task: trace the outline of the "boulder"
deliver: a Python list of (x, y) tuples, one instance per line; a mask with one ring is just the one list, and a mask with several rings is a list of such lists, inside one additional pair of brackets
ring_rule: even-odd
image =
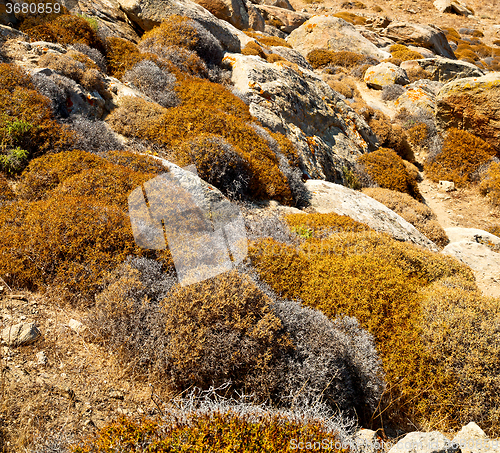
[(435, 8), (442, 13), (450, 13), (458, 15), (467, 17), (471, 15), (474, 15), (474, 11), (466, 5), (461, 2), (457, 0), (435, 0), (433, 4), (434, 4)]
[(498, 453), (500, 450), (500, 444), (499, 440), (490, 440), (482, 429), (474, 422), (471, 422), (462, 428), (455, 436), (452, 441), (453, 442), (459, 445), (462, 453)]
[(193, 0), (198, 4), (202, 6), (217, 18), (228, 22), (240, 30), (249, 28), (249, 15), (246, 6), (242, 0)]
[(295, 10), (288, 0), (252, 0), (252, 3), (260, 5), (272, 6), (290, 10), (291, 11), (295, 11)]
[(499, 237), (488, 232), (483, 230), (472, 228), (451, 227), (445, 229), (449, 239), (450, 239), (450, 243), (463, 241), (472, 242), (482, 243), (484, 244), (488, 243), (494, 246), (500, 245), (500, 239)]
[(0, 24), (3, 25), (8, 26), (13, 25), (17, 25), (18, 21), (14, 13), (7, 13), (7, 10), (5, 5), (6, 1), (2, 1), (1, 3), (0, 10)]
[(448, 59), (449, 58), (438, 57), (416, 60), (412, 60), (401, 63), (401, 68), (417, 67), (417, 65), (431, 74), (433, 80), (442, 82), (446, 82), (469, 77), (480, 77), (484, 75), (483, 71), (473, 64), (465, 61)]
[(30, 344), (34, 342), (42, 335), (34, 323), (20, 323), (15, 325), (4, 328), (1, 334), (2, 340), (9, 346), (13, 347), (22, 346)]
[(273, 46), (271, 49), (273, 54), (277, 54), (289, 61), (296, 64), (301, 67), (312, 71), (313, 69), (307, 60), (297, 51), (288, 47), (280, 46)]
[(442, 131), (452, 127), (466, 130), (488, 142), (500, 152), (500, 72), (494, 72), (480, 77), (464, 78), (447, 83), (442, 87), (437, 96), (436, 114), (437, 126)]
[(178, 15), (185, 16), (197, 21), (202, 25), (219, 40), (222, 46), (229, 52), (240, 52), (242, 47), (253, 40), (228, 22), (218, 19), (203, 7), (189, 0), (118, 0), (121, 8), (125, 13), (130, 21), (142, 30), (147, 31), (158, 25), (164, 20), (172, 15)]
[(477, 279), (482, 280), (491, 277), (497, 278), (500, 273), (500, 253), (495, 252), (486, 245), (475, 241), (462, 240), (464, 241), (452, 242), (445, 247), (441, 253), (453, 256), (467, 265), (474, 271)]
[(318, 180), (308, 180), (305, 184), (310, 194), (310, 204), (318, 213), (329, 213), (333, 212), (340, 215), (346, 215), (357, 221), (367, 225), (376, 231), (387, 233), (396, 239), (402, 241), (407, 241), (433, 251), (438, 251), (437, 246), (420, 232), (415, 227), (381, 203), (362, 193), (340, 185)]
[(0, 25), (0, 40), (4, 41), (10, 39), (12, 39), (29, 40), (28, 35), (20, 31), (5, 25)]
[(410, 45), (407, 45), (408, 49), (412, 51), (420, 53), (424, 58), (434, 58), (437, 56), (436, 55), (432, 50), (422, 47)]
[(315, 16), (311, 18), (290, 34), (288, 41), (292, 46), (306, 57), (312, 50), (323, 48), (335, 51), (349, 51), (365, 55), (380, 60), (392, 57), (389, 53), (378, 48), (366, 38), (351, 24), (340, 18), (323, 14), (322, 16)]
[(407, 91), (396, 99), (395, 104), (399, 111), (405, 109), (409, 112), (415, 112), (419, 110), (422, 110), (430, 114), (434, 114), (436, 99), (436, 94), (442, 84), (428, 80), (422, 79), (407, 86)]
[(266, 26), (264, 18), (258, 9), (251, 3), (247, 3), (247, 7), (249, 22), (249, 28), (254, 29), (252, 30), (264, 32)]
[(383, 451), (383, 442), (381, 438), (377, 435), (377, 432), (369, 429), (362, 429), (354, 434), (353, 442), (356, 447), (357, 448), (353, 450), (357, 452), (368, 453), (378, 453)]
[(266, 127), (285, 134), (297, 147), (301, 159), (302, 169), (312, 178), (341, 182), (344, 178), (342, 167), (351, 166), (359, 155), (377, 147), (377, 139), (364, 120), (342, 100), (339, 94), (334, 91), (313, 71), (291, 65), (287, 62), (279, 61), (271, 64), (256, 56), (246, 56), (239, 54), (227, 54), (223, 61), (232, 66), (232, 81), (236, 89), (243, 93), (250, 102), (250, 113)]
[(451, 181), (447, 181), (441, 180), (438, 184), (438, 190), (441, 192), (451, 192), (456, 190), (455, 185), (455, 183)]
[(381, 34), (399, 43), (416, 44), (422, 47), (429, 48), (435, 53), (444, 57), (454, 59), (456, 58), (451, 48), (443, 31), (439, 28), (433, 25), (414, 24), (403, 22), (392, 22), (388, 27), (381, 32)]
[(368, 68), (365, 73), (364, 81), (368, 87), (373, 89), (382, 90), (384, 86), (396, 84), (401, 85), (406, 85), (410, 83), (410, 81), (405, 70), (389, 62), (385, 62)]
[(437, 431), (431, 432), (413, 432), (408, 434), (389, 450), (389, 453), (457, 453), (461, 450), (446, 438), (443, 434)]
[(361, 26), (356, 26), (356, 28), (360, 34), (371, 42), (378, 48), (387, 48), (387, 51), (395, 42), (387, 38), (382, 36), (378, 33)]
[(260, 12), (266, 21), (270, 22), (283, 32), (289, 33), (298, 28), (312, 16), (310, 14), (273, 6), (261, 5), (256, 5), (256, 7)]
[(271, 36), (275, 36), (280, 38), (285, 39), (289, 36), (288, 35), (272, 25), (270, 25), (266, 24), (264, 31), (269, 35)]

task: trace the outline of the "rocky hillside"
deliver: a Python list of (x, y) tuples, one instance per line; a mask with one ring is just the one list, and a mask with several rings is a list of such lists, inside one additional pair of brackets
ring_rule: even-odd
[(30, 0), (0, 7), (0, 370), (0, 449), (6, 452), (77, 452), (172, 451), (285, 452), (298, 450), (475, 452), (499, 449), (494, 439), (500, 435), (499, 332), (500, 308), (500, 30), (498, 5), (492, 2), (444, 0), (414, 2), (246, 0), (66, 0), (64, 4)]

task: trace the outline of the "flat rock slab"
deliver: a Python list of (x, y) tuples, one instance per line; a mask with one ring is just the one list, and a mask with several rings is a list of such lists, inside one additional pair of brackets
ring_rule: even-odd
[(20, 323), (15, 325), (7, 327), (2, 331), (1, 336), (3, 341), (9, 346), (16, 347), (30, 344), (34, 342), (42, 335), (34, 323)]
[(367, 225), (376, 231), (387, 233), (396, 239), (402, 241), (410, 242), (432, 251), (438, 251), (437, 246), (420, 232), (412, 225), (397, 214), (378, 201), (362, 193), (338, 184), (317, 180), (308, 180), (305, 184), (310, 193), (310, 204), (318, 213), (329, 213), (333, 212), (340, 215), (346, 215), (357, 221)]
[(450, 240), (450, 243), (463, 241), (472, 242), (483, 243), (488, 242), (493, 245), (500, 245), (500, 237), (483, 230), (472, 228), (451, 227), (445, 229), (446, 232)]
[(442, 251), (442, 253), (453, 256), (469, 266), (480, 277), (492, 276), (497, 277), (500, 275), (500, 254), (493, 251), (487, 246), (477, 242), (464, 240), (465, 241), (453, 242), (447, 245)]
[(460, 450), (458, 446), (454, 444), (441, 433), (437, 431), (436, 431), (426, 433), (422, 432), (413, 432), (408, 434), (389, 450), (389, 453), (458, 453)]

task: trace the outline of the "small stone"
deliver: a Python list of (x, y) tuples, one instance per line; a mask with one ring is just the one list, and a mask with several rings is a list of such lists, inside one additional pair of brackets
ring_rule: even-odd
[(68, 325), (71, 329), (77, 333), (81, 333), (86, 330), (86, 326), (85, 326), (79, 321), (74, 319), (70, 319), (70, 320), (68, 323)]
[(34, 323), (20, 323), (12, 326), (7, 327), (3, 330), (1, 335), (2, 339), (7, 345), (16, 347), (30, 344), (34, 342), (42, 335)]
[(45, 365), (47, 363), (48, 359), (44, 351), (41, 351), (36, 354), (37, 363), (41, 365)]
[(454, 182), (448, 181), (439, 181), (439, 183), (438, 190), (446, 192), (451, 192), (456, 190)]
[(114, 399), (123, 400), (124, 400), (124, 394), (120, 391), (111, 389), (109, 392), (109, 397)]

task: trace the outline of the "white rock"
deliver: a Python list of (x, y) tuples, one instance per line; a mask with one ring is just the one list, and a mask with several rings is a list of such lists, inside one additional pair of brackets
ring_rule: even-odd
[(34, 342), (42, 335), (34, 323), (20, 323), (3, 329), (1, 336), (3, 341), (8, 345), (14, 347), (18, 346), (22, 346), (30, 344)]
[(73, 330), (78, 333), (84, 332), (83, 331), (87, 328), (79, 321), (74, 319), (70, 319), (69, 323), (68, 321), (68, 326)]
[(389, 450), (389, 453), (452, 453), (459, 452), (459, 448), (451, 442), (441, 433), (437, 431), (427, 433), (419, 432), (413, 432), (408, 434)]
[(488, 242), (494, 245), (500, 245), (500, 238), (497, 236), (486, 231), (480, 229), (470, 228), (452, 227), (450, 228), (446, 228), (445, 230), (451, 242), (461, 242), (459, 241), (476, 242), (480, 243), (483, 242)]
[(492, 276), (494, 277), (500, 275), (500, 254), (493, 251), (487, 246), (480, 243), (464, 240), (466, 241), (453, 242), (447, 245), (442, 251), (442, 253), (453, 256), (467, 265), (477, 274), (479, 274), (483, 277)]
[(44, 351), (41, 351), (36, 354), (37, 363), (41, 365), (45, 365), (47, 363), (48, 359)]
[(475, 422), (471, 422), (465, 426), (457, 433), (453, 439), (453, 442), (459, 445), (462, 453), (496, 453), (500, 451), (500, 440), (490, 440), (481, 428)]
[(456, 190), (454, 182), (450, 181), (445, 181), (441, 180), (443, 181), (439, 181), (438, 188), (438, 190), (446, 192), (451, 192)]

